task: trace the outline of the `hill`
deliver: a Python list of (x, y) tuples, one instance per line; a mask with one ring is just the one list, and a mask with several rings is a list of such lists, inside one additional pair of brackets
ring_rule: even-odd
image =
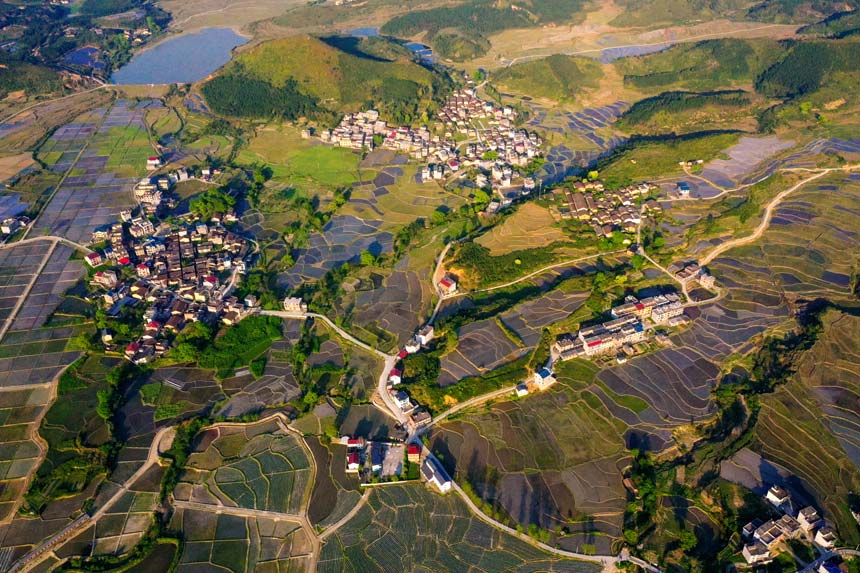
[[(358, 39), (341, 37), (296, 36), (263, 43), (241, 54), (219, 71), (217, 77), (205, 84), (203, 90), (207, 100), (216, 112), (234, 115), (265, 117), (277, 114), (278, 107), (251, 100), (245, 105), (239, 104), (255, 93), (260, 92), (292, 102), (301, 101), (301, 105), (288, 106), (287, 118), (315, 111), (343, 112), (371, 106), (377, 107), (385, 116), (397, 121), (411, 121), (447, 91), (449, 83), (448, 78), (413, 61), (409, 51), (396, 43), (379, 38)], [(242, 83), (248, 83), (249, 87), (243, 90)], [(241, 108), (244, 113), (234, 113)]]
[(492, 78), (501, 90), (527, 94), (533, 97), (546, 98), (558, 101), (568, 100), (588, 88), (596, 88), (603, 74), (602, 65), (592, 58), (569, 56), (559, 54), (545, 58), (521, 63), (502, 70)]
[(60, 91), (63, 86), (60, 76), (53, 70), (47, 67), (32, 64), (16, 62), (9, 62), (0, 66), (0, 100), (10, 93), (22, 90), (29, 96)]
[(712, 19), (727, 18), (734, 20), (754, 20), (778, 23), (809, 23), (829, 16), (838, 11), (858, 6), (856, 0), (840, 3), (817, 0), (763, 0), (759, 1), (741, 0), (621, 0), (617, 2), (625, 9), (610, 23), (615, 26), (653, 26), (700, 22)]
[(778, 60), (785, 51), (781, 44), (772, 40), (719, 39), (675, 46), (665, 51), (643, 56), (622, 59), (615, 63), (616, 69), (623, 75), (625, 84), (644, 93), (656, 93), (669, 90), (711, 91), (750, 86), (758, 75)]
[(860, 11), (854, 10), (834, 14), (823, 20), (803, 27), (798, 30), (798, 34), (817, 35), (821, 35), (829, 37), (843, 37), (849, 35), (860, 34)]
[(527, 28), (539, 25), (577, 21), (583, 18), (583, 0), (525, 0), (514, 5), (487, 0), (471, 0), (458, 5), (438, 7), (424, 10), (416, 10), (394, 17), (381, 27), (383, 33), (401, 37), (411, 37), (421, 33), (426, 33), (425, 37), (442, 56), (454, 59), (484, 55), (489, 47), (487, 37), (500, 31), (515, 28)]

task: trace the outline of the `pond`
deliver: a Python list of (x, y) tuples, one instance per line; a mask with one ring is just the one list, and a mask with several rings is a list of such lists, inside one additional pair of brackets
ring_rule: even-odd
[(232, 49), (245, 43), (249, 40), (228, 28), (206, 28), (197, 33), (182, 35), (162, 42), (134, 56), (130, 63), (121, 68), (112, 75), (111, 80), (114, 84), (125, 85), (192, 83), (203, 79), (230, 60)]

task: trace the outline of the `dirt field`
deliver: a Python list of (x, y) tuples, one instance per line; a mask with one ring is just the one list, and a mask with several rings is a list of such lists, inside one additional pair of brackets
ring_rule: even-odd
[(0, 180), (5, 180), (12, 177), (33, 163), (32, 154), (28, 153), (22, 153), (20, 154), (4, 157), (0, 157)]
[(492, 47), (486, 55), (470, 62), (469, 67), (497, 68), (521, 61), (533, 59), (559, 53), (597, 57), (634, 54), (633, 49), (645, 53), (670, 44), (720, 37), (770, 37), (783, 38), (793, 36), (796, 29), (794, 25), (765, 24), (716, 20), (689, 26), (673, 26), (648, 30), (637, 28), (618, 28), (610, 26), (608, 22), (617, 14), (618, 8), (610, 5), (590, 14), (583, 23), (571, 26), (546, 26), (536, 33), (534, 29), (521, 29), (507, 30), (491, 37)]
[(212, 26), (228, 27), (238, 30), (254, 22), (279, 16), (291, 8), (306, 3), (302, 0), (206, 0), (194, 2), (189, 2), (182, 0), (167, 0), (160, 3), (163, 8), (172, 13), (174, 19), (170, 26), (174, 29), (189, 32)]
[(546, 246), (556, 241), (564, 240), (565, 234), (557, 227), (553, 226), (554, 220), (548, 210), (533, 203), (529, 202), (522, 205), (518, 211), (475, 241), (481, 245), (490, 249), (491, 254), (495, 256), (504, 254), (514, 250), (520, 250)]

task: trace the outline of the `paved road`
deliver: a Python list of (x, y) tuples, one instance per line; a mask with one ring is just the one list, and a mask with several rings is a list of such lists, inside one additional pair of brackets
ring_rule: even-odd
[(52, 241), (64, 244), (88, 254), (93, 252), (90, 248), (84, 245), (60, 236), (52, 235), (43, 235), (24, 239), (10, 243), (4, 243), (0, 244), (0, 250), (13, 248), (17, 246), (29, 244), (42, 241)]

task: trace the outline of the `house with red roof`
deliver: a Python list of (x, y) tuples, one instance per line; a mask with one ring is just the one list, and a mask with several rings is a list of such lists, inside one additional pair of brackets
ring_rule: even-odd
[(397, 385), (401, 383), (402, 379), (402, 372), (398, 369), (392, 369), (389, 373), (388, 381), (393, 385)]

